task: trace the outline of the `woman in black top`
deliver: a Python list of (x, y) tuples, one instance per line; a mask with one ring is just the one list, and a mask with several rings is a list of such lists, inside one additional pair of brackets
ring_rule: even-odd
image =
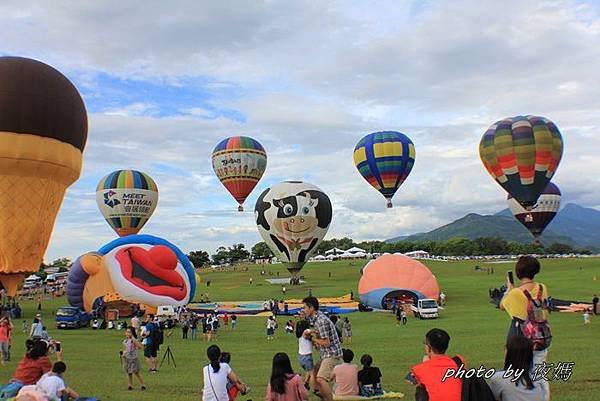
[(381, 378), (382, 376), (379, 368), (372, 366), (373, 360), (371, 356), (365, 353), (361, 358), (360, 361), (364, 368), (358, 372), (358, 380), (360, 391), (360, 395), (367, 397), (384, 394), (381, 385)]

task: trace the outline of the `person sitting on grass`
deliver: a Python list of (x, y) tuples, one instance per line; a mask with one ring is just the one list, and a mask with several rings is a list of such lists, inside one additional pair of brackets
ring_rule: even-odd
[(285, 330), (286, 334), (290, 334), (294, 333), (294, 326), (292, 320), (288, 320), (286, 324)]
[(365, 397), (369, 397), (383, 394), (383, 390), (381, 384), (381, 379), (382, 375), (379, 368), (372, 366), (373, 358), (367, 354), (363, 354), (359, 362), (363, 365), (363, 369), (359, 371), (357, 376), (359, 388), (359, 394)]
[(62, 375), (66, 372), (66, 363), (59, 361), (53, 364), (51, 372), (44, 374), (36, 384), (36, 388), (52, 401), (66, 401), (79, 398), (79, 394), (72, 389), (66, 386)]
[(305, 387), (302, 378), (293, 372), (290, 360), (287, 354), (281, 352), (274, 355), (273, 359), (271, 377), (266, 392), (265, 401), (308, 401), (308, 391)]
[(204, 383), (203, 390), (203, 401), (225, 401), (229, 399), (227, 384), (229, 380), (244, 396), (250, 388), (240, 380), (228, 364), (220, 361), (221, 357), (221, 349), (216, 345), (212, 345), (207, 348), (207, 356), (210, 362), (209, 364), (203, 367), (203, 379)]
[(334, 395), (340, 396), (357, 395), (359, 394), (358, 378), (358, 366), (352, 363), (354, 356), (353, 350), (347, 349), (342, 349), (342, 355), (343, 363), (334, 367), (331, 378), (335, 382)]
[[(522, 401), (545, 401), (547, 398), (542, 386), (533, 382), (531, 375), (533, 367), (533, 345), (532, 341), (523, 336), (513, 336), (508, 339), (506, 346), (506, 352), (504, 364), (504, 370), (496, 372), (488, 381), (489, 386), (496, 400), (501, 401), (519, 400)], [(510, 370), (514, 372), (522, 371), (521, 377), (517, 377), (513, 374), (505, 377), (505, 372)]]
[[(444, 330), (435, 328), (428, 331), (423, 342), (426, 354), (421, 363), (413, 367), (407, 379), (418, 386), (420, 391), (428, 393), (429, 401), (460, 401), (462, 392), (462, 380), (454, 377), (447, 378), (443, 381), (441, 381), (448, 369), (457, 369), (457, 364), (451, 357), (445, 354), (450, 341), (450, 335)], [(466, 365), (464, 358), (458, 354), (457, 357)]]
[[(47, 342), (40, 340), (27, 340), (26, 343), (27, 352), (18, 365), (12, 378), (8, 384), (0, 387), (0, 399), (14, 397), (23, 386), (35, 384), (43, 375), (52, 369), (52, 363), (48, 356), (49, 347)], [(63, 350), (55, 352), (57, 360), (62, 361)]]

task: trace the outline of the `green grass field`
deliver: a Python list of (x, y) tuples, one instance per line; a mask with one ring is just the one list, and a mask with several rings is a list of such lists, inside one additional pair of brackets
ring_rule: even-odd
[[(512, 268), (513, 264), (485, 264), (474, 262), (427, 262), (447, 296), (447, 306), (438, 320), (419, 320), (410, 316), (407, 326), (397, 328), (393, 315), (388, 313), (355, 313), (348, 315), (353, 324), (353, 349), (357, 361), (362, 353), (370, 353), (383, 374), (384, 388), (406, 393), (405, 399), (413, 399), (414, 389), (402, 380), (410, 367), (421, 360), (423, 351), (422, 340), (427, 330), (436, 326), (447, 330), (452, 337), (449, 352), (465, 355), (470, 366), (502, 367), (504, 356), (503, 344), (509, 321), (506, 314), (494, 308), (488, 301), (488, 289), (503, 284), (505, 271)], [(163, 347), (170, 345), (176, 359), (177, 367), (164, 365), (157, 375), (144, 374), (149, 389), (145, 392), (128, 390), (118, 357), (123, 331), (55, 330), (51, 322), (52, 311), (66, 303), (64, 298), (45, 302), (42, 313), (52, 336), (63, 342), (64, 358), (68, 366), (66, 377), (69, 384), (83, 395), (95, 395), (103, 400), (136, 401), (179, 400), (200, 400), (202, 386), (201, 369), (206, 363), (206, 341), (181, 340), (181, 329), (176, 329)], [(600, 389), (598, 342), (600, 338), (600, 321), (593, 320), (591, 325), (584, 327), (581, 315), (552, 313), (550, 320), (554, 338), (549, 353), (549, 362), (568, 361), (576, 362), (570, 381), (556, 381), (552, 383), (552, 399), (558, 401), (595, 400)], [(221, 349), (232, 353), (232, 366), (239, 376), (252, 387), (251, 393), (239, 399), (263, 399), (273, 354), (282, 351), (287, 352), (296, 368), (297, 343), (295, 337), (283, 333), (284, 316), (279, 318), (280, 327), (274, 341), (265, 341), (265, 319), (261, 317), (241, 317), (236, 332), (223, 332), (218, 342)], [(593, 293), (600, 293), (600, 281), (593, 281), (594, 276), (600, 278), (600, 259), (582, 259), (543, 260), (539, 280), (547, 284), (554, 298), (590, 300)], [(267, 283), (259, 273), (262, 267), (251, 266), (249, 272), (204, 272), (197, 293), (209, 291), (211, 299), (219, 301), (262, 300), (272, 297), (281, 299), (281, 286)], [(300, 298), (307, 295), (308, 287), (318, 297), (339, 296), (353, 291), (357, 295), (357, 284), (363, 262), (332, 262), (306, 265), (302, 272), (308, 280), (306, 284), (288, 289), (287, 298)], [(21, 320), (15, 323), (11, 362), (1, 370), (0, 381), (7, 382), (23, 352), (25, 336), (21, 331)], [(495, 275), (476, 272), (472, 269), (476, 264), (494, 266)], [(26, 320), (30, 321), (35, 312), (33, 301), (23, 303)], [(284, 277), (288, 274), (282, 265), (272, 265), (267, 269)], [(206, 280), (211, 280), (211, 287), (206, 287)], [(255, 284), (248, 285), (251, 276)]]

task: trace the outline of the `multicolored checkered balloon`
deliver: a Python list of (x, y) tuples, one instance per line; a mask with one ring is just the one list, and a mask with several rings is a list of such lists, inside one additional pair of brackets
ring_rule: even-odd
[(563, 151), (563, 143), (561, 134), (553, 122), (543, 117), (529, 115), (506, 118), (495, 123), (486, 131), (481, 140), (479, 148), (481, 159), (486, 169), (499, 184), (528, 211), (533, 207), (553, 176), (561, 159)]

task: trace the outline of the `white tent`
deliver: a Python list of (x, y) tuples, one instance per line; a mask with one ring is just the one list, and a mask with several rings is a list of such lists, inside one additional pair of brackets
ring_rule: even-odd
[(326, 260), (326, 257), (322, 255), (317, 255), (315, 256), (311, 259), (318, 260)]
[(368, 255), (364, 252), (357, 252), (353, 254), (354, 256), (355, 257), (360, 258), (365, 257)]
[(325, 254), (326, 255), (332, 254), (337, 255), (345, 253), (346, 251), (343, 250), (338, 248), (333, 248), (331, 249), (326, 251)]
[(36, 281), (41, 280), (41, 277), (38, 276), (34, 274), (33, 274), (29, 276), (24, 280), (32, 281)]
[(430, 254), (427, 252), (422, 250), (418, 250), (416, 251), (408, 252), (403, 255), (410, 257), (414, 259), (425, 259), (430, 258)]
[(346, 252), (351, 253), (355, 253), (359, 252), (363, 253), (367, 252), (365, 250), (357, 247), (353, 247), (347, 250), (346, 251)]

